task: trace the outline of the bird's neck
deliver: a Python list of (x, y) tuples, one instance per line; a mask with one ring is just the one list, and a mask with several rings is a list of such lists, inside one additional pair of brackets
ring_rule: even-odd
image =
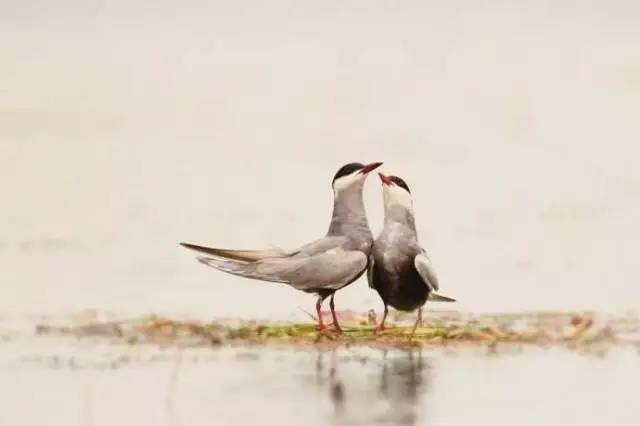
[(399, 224), (407, 227), (415, 232), (416, 231), (415, 218), (412, 209), (408, 209), (407, 207), (397, 204), (393, 204), (389, 205), (385, 204), (384, 209), (384, 227), (391, 227), (395, 226)]
[(334, 194), (334, 204), (332, 218), (328, 233), (328, 235), (344, 235), (356, 231), (363, 231), (369, 234), (371, 233), (364, 206), (362, 186), (357, 184), (351, 187)]

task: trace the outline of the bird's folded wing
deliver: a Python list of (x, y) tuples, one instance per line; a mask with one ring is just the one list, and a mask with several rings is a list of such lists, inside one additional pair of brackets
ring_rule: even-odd
[(363, 273), (367, 264), (367, 256), (361, 251), (347, 251), (340, 249), (332, 249), (325, 252), (311, 256), (303, 256), (272, 258), (251, 262), (245, 262), (206, 257), (199, 258), (200, 262), (225, 272), (249, 278), (266, 281), (285, 283), (301, 290), (322, 289), (339, 289)]
[(425, 252), (424, 252), (417, 255), (414, 260), (414, 264), (416, 269), (423, 280), (428, 287), (432, 291), (438, 291), (439, 287), (438, 280), (432, 265), (428, 257)]
[(250, 263), (241, 261), (223, 259), (215, 257), (208, 257), (202, 256), (197, 258), (199, 262), (224, 272), (242, 277), (265, 281), (289, 284), (289, 282), (273, 274), (263, 273), (256, 268), (257, 262)]
[(285, 257), (295, 253), (289, 253), (279, 249), (263, 250), (236, 250), (215, 248), (196, 245), (188, 243), (180, 243), (181, 246), (201, 253), (225, 259), (228, 259), (245, 262), (252, 262), (263, 259), (268, 258)]
[(364, 272), (367, 266), (367, 257), (363, 252), (338, 249), (332, 249), (325, 252), (306, 257), (298, 257), (286, 259), (275, 259), (263, 262), (261, 268), (271, 276), (276, 276), (288, 282), (294, 287), (302, 290), (309, 289), (338, 289), (355, 279)]
[(348, 242), (348, 238), (344, 236), (327, 236), (306, 244), (296, 249), (295, 254), (300, 257), (311, 256), (325, 253), (333, 249), (340, 249)]
[(430, 294), (429, 292), (428, 300), (434, 302), (447, 302), (449, 303), (456, 302), (456, 299), (441, 295), (431, 292)]

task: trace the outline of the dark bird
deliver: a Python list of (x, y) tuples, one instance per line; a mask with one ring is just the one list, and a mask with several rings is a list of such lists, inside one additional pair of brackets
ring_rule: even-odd
[(303, 246), (292, 250), (234, 250), (206, 247), (185, 243), (180, 245), (207, 255), (197, 259), (202, 263), (227, 273), (253, 279), (286, 284), (301, 291), (318, 294), (316, 306), (318, 329), (323, 330), (324, 326), (321, 314), (322, 301), (331, 295), (330, 307), (335, 329), (341, 331), (334, 307), (334, 296), (335, 292), (358, 279), (366, 271), (373, 240), (363, 202), (363, 188), (367, 175), (383, 163), (376, 162), (366, 165), (359, 163), (349, 163), (338, 170), (333, 179), (334, 202), (332, 219), (326, 236)]
[(384, 228), (374, 243), (369, 262), (368, 273), (369, 286), (378, 292), (384, 304), (384, 312), (382, 320), (375, 330), (384, 330), (389, 306), (402, 311), (412, 311), (418, 308), (418, 316), (413, 328), (413, 333), (422, 318), (422, 306), (429, 300), (447, 302), (456, 302), (453, 299), (435, 294), (439, 289), (439, 283), (430, 260), (425, 250), (418, 242), (412, 199), (409, 188), (405, 181), (395, 176), (389, 176), (379, 173), (383, 189), (384, 211)]

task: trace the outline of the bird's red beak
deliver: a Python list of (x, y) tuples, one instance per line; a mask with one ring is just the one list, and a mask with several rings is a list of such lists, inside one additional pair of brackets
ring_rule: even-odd
[(375, 162), (364, 166), (360, 171), (361, 174), (366, 174), (372, 171), (377, 168), (383, 164), (382, 162)]
[(383, 184), (384, 185), (388, 185), (388, 186), (392, 185), (393, 181), (387, 176), (381, 173), (378, 173), (379, 176)]

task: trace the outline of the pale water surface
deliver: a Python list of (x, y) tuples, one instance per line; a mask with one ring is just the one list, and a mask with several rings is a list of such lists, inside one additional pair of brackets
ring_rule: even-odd
[(302, 350), (253, 348), (191, 349), (187, 350), (161, 349), (142, 346), (114, 347), (88, 342), (69, 343), (50, 339), (29, 343), (19, 340), (4, 346), (0, 366), (1, 426), (73, 425), (279, 425), (288, 424), (325, 425), (459, 425), (478, 424), (501, 425), (634, 425), (638, 423), (637, 396), (640, 392), (640, 356), (630, 349), (613, 350), (603, 357), (552, 349), (505, 350), (499, 357), (482, 348), (457, 350), (379, 350), (367, 348)]

